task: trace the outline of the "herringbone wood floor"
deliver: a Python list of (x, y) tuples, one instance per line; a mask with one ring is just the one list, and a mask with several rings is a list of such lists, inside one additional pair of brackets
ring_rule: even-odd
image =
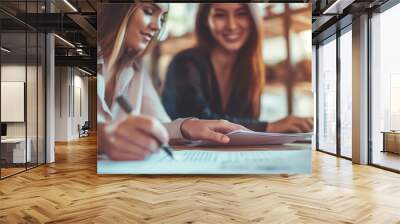
[(375, 168), (366, 166), (352, 165), (350, 161), (336, 158), (316, 151), (313, 155), (313, 174), (306, 175), (281, 176), (277, 175), (253, 176), (242, 175), (232, 176), (145, 176), (125, 175), (101, 176), (96, 174), (96, 139), (92, 137), (67, 144), (57, 144), (56, 153), (56, 163), (40, 167), (7, 179), (0, 181), (0, 223), (174, 223), (345, 223), (400, 223), (400, 175)]

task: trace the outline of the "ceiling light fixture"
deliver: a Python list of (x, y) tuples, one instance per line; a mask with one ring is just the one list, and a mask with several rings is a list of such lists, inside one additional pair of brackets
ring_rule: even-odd
[(328, 8), (324, 10), (322, 14), (325, 15), (331, 15), (336, 14), (334, 15), (343, 14), (343, 10), (355, 1), (356, 0), (337, 0), (332, 4), (328, 7)]
[(7, 53), (10, 53), (12, 51), (4, 47), (1, 47), (1, 49), (0, 47), (1, 51), (3, 51)]
[(67, 4), (74, 12), (78, 12), (78, 10), (67, 0), (63, 0), (65, 4)]
[(70, 42), (60, 36), (56, 34), (53, 35), (58, 38), (58, 39), (62, 41), (66, 44), (73, 48), (75, 48), (75, 45), (74, 45)]
[(79, 70), (84, 73), (90, 76), (93, 74), (85, 70), (78, 67), (78, 71)]

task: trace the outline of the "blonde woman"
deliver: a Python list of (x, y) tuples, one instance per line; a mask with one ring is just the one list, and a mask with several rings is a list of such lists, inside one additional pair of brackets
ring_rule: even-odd
[[(194, 118), (181, 118), (171, 121), (164, 109), (148, 75), (141, 66), (141, 59), (144, 54), (156, 41), (165, 22), (165, 18), (169, 7), (168, 3), (137, 3), (133, 4), (100, 4), (98, 19), (98, 39), (99, 43), (98, 60), (98, 147), (99, 153), (108, 155), (112, 160), (142, 160), (146, 156), (159, 150), (160, 144), (165, 144), (171, 139), (208, 140), (223, 143), (229, 142), (229, 137), (224, 134), (244, 127), (222, 120), (201, 120)], [(116, 98), (123, 94), (133, 107), (133, 113), (128, 115), (123, 110), (116, 102)]]

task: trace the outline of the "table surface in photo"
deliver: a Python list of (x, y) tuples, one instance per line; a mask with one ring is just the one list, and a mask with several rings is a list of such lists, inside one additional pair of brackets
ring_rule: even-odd
[(252, 146), (235, 146), (224, 147), (220, 146), (206, 147), (205, 146), (197, 147), (175, 146), (174, 155), (176, 159), (172, 159), (163, 151), (153, 155), (143, 161), (112, 161), (104, 158), (98, 160), (97, 168), (98, 174), (280, 174), (311, 173), (311, 144), (288, 144), (286, 145)]

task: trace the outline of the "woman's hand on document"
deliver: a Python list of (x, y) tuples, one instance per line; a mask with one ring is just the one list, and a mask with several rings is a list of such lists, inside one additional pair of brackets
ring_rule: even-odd
[(313, 119), (311, 118), (305, 118), (293, 116), (289, 116), (285, 118), (275, 122), (272, 122), (267, 125), (266, 132), (270, 132), (293, 133), (303, 133), (312, 132), (313, 130)]
[(104, 151), (111, 160), (143, 160), (148, 155), (158, 151), (160, 148), (160, 144), (167, 144), (169, 139), (167, 131), (163, 125), (156, 119), (146, 116), (137, 116), (127, 115), (115, 123), (109, 125), (105, 124), (101, 132), (100, 141), (103, 141), (99, 145), (103, 145)]
[(238, 130), (248, 130), (248, 129), (240, 125), (229, 122), (225, 120), (202, 120), (194, 118), (191, 118), (184, 121), (181, 126), (181, 131), (184, 138), (192, 140), (201, 140), (210, 141), (218, 143), (228, 143), (230, 139), (226, 134), (233, 131)]

